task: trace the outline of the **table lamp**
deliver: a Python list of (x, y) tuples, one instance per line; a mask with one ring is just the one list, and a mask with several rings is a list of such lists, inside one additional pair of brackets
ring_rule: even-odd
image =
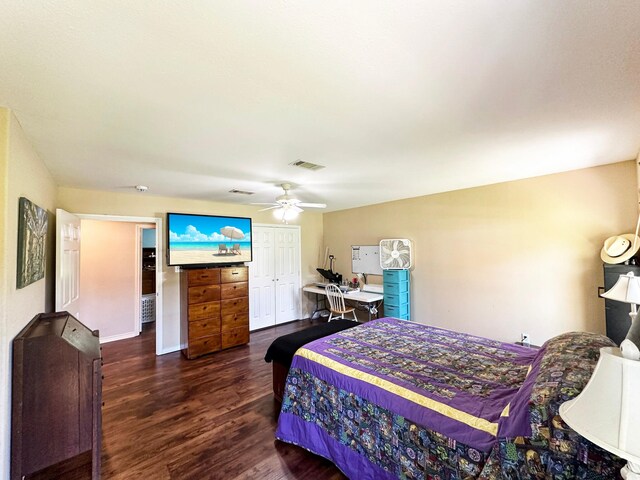
[(637, 306), (640, 302), (640, 277), (635, 277), (632, 271), (628, 273), (620, 275), (618, 280), (612, 288), (601, 295), (604, 298), (631, 304), (631, 310), (629, 314), (631, 319), (631, 325), (625, 339), (621, 344), (620, 348), (624, 357), (629, 359), (640, 360), (640, 324), (637, 320), (638, 311)]
[(627, 480), (640, 480), (640, 411), (638, 407), (638, 398), (640, 398), (640, 361), (627, 359), (622, 356), (619, 349), (614, 347), (607, 347), (600, 350), (600, 357), (593, 374), (584, 390), (574, 399), (562, 404), (559, 409), (562, 419), (576, 432), (598, 446), (628, 461), (621, 471), (622, 477)]
[(621, 471), (622, 477), (627, 480), (640, 480), (640, 410), (637, 405), (640, 394), (640, 328), (637, 321), (637, 304), (640, 304), (640, 279), (630, 272), (620, 276), (615, 285), (601, 296), (605, 298), (631, 304), (630, 316), (632, 323), (628, 333), (620, 348), (609, 347), (600, 349), (600, 357), (592, 376), (585, 388), (576, 398), (560, 405), (560, 415), (571, 428), (590, 441), (604, 449), (628, 461)]

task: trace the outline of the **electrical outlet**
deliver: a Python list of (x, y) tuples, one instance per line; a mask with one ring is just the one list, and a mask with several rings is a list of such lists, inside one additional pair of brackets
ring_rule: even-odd
[(524, 345), (530, 345), (530, 337), (528, 333), (522, 333), (521, 336), (521, 343)]

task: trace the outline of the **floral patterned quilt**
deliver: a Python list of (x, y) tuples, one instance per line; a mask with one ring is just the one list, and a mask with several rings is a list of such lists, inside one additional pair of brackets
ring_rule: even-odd
[[(571, 455), (598, 469), (613, 472), (618, 465), (606, 453), (583, 448), (573, 450), (567, 443), (577, 443), (577, 435), (555, 439), (560, 429), (552, 426), (561, 420), (552, 418), (549, 431), (542, 425), (564, 400), (549, 401), (559, 387), (567, 398), (578, 393), (577, 383), (585, 384), (597, 358), (598, 348), (591, 348), (586, 368), (582, 356), (572, 361), (565, 357), (562, 367), (579, 373), (572, 379), (574, 392), (563, 389), (555, 357), (545, 358), (545, 352), (414, 323), (388, 318), (374, 321), (308, 344), (297, 352), (288, 376), (276, 437), (330, 459), (349, 477), (355, 479), (434, 479), (451, 480), (477, 478), (492, 480), (506, 478), (577, 478), (573, 476), (546, 476), (545, 467)], [(544, 456), (556, 446), (557, 453)]]

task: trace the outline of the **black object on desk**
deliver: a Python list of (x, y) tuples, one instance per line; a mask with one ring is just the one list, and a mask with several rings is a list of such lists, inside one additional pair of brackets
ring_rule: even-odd
[(341, 284), (342, 280), (342, 275), (337, 273), (334, 273), (331, 269), (327, 270), (325, 269), (317, 268), (316, 270), (326, 279), (331, 283), (335, 283), (339, 285)]

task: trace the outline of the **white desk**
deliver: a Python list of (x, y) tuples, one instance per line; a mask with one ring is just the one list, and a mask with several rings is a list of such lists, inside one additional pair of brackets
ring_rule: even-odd
[[(357, 303), (367, 310), (368, 314), (368, 320), (371, 320), (372, 311), (376, 312), (376, 318), (378, 318), (377, 313), (377, 309), (379, 305), (375, 305), (376, 302), (381, 302), (384, 298), (383, 294), (369, 292), (355, 291), (343, 293), (345, 301), (352, 301)], [(325, 303), (326, 297), (326, 293), (325, 289), (312, 285), (303, 286), (303, 291), (316, 294), (316, 308), (312, 314), (311, 319), (318, 312), (325, 310), (328, 310)], [(321, 309), (319, 305), (322, 301), (325, 306)]]

